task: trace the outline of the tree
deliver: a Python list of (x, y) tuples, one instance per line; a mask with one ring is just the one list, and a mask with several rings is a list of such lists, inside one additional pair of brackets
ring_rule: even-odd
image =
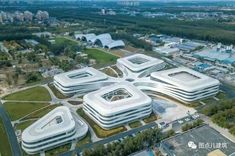
[(31, 83), (36, 82), (41, 80), (42, 78), (41, 74), (38, 72), (32, 72), (26, 75), (26, 83)]

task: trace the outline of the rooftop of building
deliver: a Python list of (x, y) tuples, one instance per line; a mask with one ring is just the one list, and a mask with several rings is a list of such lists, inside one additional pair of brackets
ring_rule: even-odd
[(117, 83), (111, 86), (101, 88), (100, 90), (89, 93), (84, 96), (84, 101), (89, 104), (93, 105), (94, 103), (94, 106), (97, 110), (99, 112), (102, 114), (108, 115), (124, 111), (124, 110), (133, 109), (137, 107), (147, 105), (151, 103), (152, 102), (151, 98), (146, 95), (145, 94), (130, 83), (128, 82), (120, 82), (122, 83)]
[(73, 118), (69, 109), (70, 108), (68, 108), (64, 106), (61, 106), (56, 108), (38, 120), (31, 125), (23, 131), (22, 136), (22, 140), (26, 142), (36, 142), (47, 138), (52, 137), (59, 134), (65, 133), (72, 130), (75, 126), (75, 122)]
[(122, 64), (131, 70), (135, 72), (137, 72), (153, 66), (163, 63), (163, 61), (159, 59), (155, 58), (142, 54), (136, 54), (126, 57), (117, 59), (118, 63)]
[(175, 68), (161, 71), (152, 73), (151, 76), (152, 77), (156, 79), (160, 80), (163, 82), (169, 83), (173, 85), (177, 86), (183, 89), (185, 89), (189, 91), (193, 91), (206, 86), (210, 86), (219, 85), (219, 81), (213, 78), (209, 77), (208, 76), (193, 70), (185, 67), (177, 67), (179, 68)]
[(54, 77), (55, 80), (64, 86), (68, 86), (73, 85), (85, 83), (96, 81), (107, 79), (107, 75), (91, 67), (86, 67), (84, 68), (67, 72), (56, 75)]

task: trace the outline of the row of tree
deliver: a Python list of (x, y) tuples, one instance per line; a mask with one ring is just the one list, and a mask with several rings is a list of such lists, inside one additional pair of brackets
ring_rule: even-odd
[(199, 119), (191, 123), (187, 123), (181, 127), (182, 131), (187, 131), (194, 128), (199, 126), (203, 124), (203, 120)]
[(85, 149), (83, 152), (83, 156), (120, 156), (129, 155), (135, 152), (148, 148), (153, 147), (157, 144), (161, 142), (160, 141), (164, 139), (174, 135), (176, 133), (172, 130), (168, 131), (164, 133), (161, 132), (160, 129), (155, 128), (153, 129), (149, 129), (144, 131), (140, 133), (137, 133), (135, 137), (128, 137), (123, 140), (119, 142), (115, 142), (107, 144), (107, 146), (102, 145), (100, 144), (96, 146), (92, 149)]
[(235, 135), (235, 104), (234, 106), (235, 99), (230, 99), (232, 100), (221, 100), (215, 104), (210, 104), (203, 108), (202, 113), (211, 117), (212, 121), (216, 123), (220, 126), (226, 128), (228, 128), (231, 134)]

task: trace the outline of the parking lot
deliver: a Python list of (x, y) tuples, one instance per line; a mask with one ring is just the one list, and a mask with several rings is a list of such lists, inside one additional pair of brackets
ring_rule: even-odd
[[(217, 149), (220, 149), (224, 154), (228, 155), (235, 156), (235, 143), (232, 142), (223, 136), (218, 132), (212, 128), (207, 125), (206, 125), (195, 129), (193, 129), (185, 133), (177, 135), (175, 137), (164, 140), (161, 144), (161, 147), (165, 150), (163, 151), (171, 153), (170, 156), (172, 155), (189, 156), (189, 155), (194, 156), (198, 156), (207, 155), (208, 153)], [(190, 146), (193, 144), (195, 146)]]

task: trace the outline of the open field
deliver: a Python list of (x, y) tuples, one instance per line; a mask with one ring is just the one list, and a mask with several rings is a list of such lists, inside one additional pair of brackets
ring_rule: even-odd
[(89, 117), (88, 117), (82, 109), (78, 109), (77, 112), (80, 116), (86, 120), (93, 129), (98, 137), (103, 138), (116, 134), (120, 133), (121, 132), (126, 131), (126, 128), (122, 126), (123, 127), (118, 127), (113, 129), (107, 130), (103, 129), (99, 126)]
[(10, 144), (9, 145), (8, 139), (4, 125), (1, 118), (0, 119), (0, 143), (1, 141), (0, 146), (0, 155), (3, 156), (8, 156), (12, 155)]
[(50, 95), (46, 88), (42, 87), (41, 87), (37, 86), (39, 87), (35, 87), (28, 89), (24, 90), (10, 94), (2, 98), (5, 100), (11, 100), (28, 101), (50, 101), (51, 99)]
[(28, 102), (23, 103), (11, 102), (7, 102), (3, 104), (4, 108), (9, 115), (11, 120), (13, 121), (23, 117), (28, 114), (41, 108), (50, 105), (47, 103), (32, 103)]
[(89, 55), (88, 56), (88, 57), (96, 60), (96, 64), (95, 67), (101, 67), (107, 65), (115, 64), (117, 59), (118, 59), (118, 57), (98, 49), (87, 49), (83, 52)]

